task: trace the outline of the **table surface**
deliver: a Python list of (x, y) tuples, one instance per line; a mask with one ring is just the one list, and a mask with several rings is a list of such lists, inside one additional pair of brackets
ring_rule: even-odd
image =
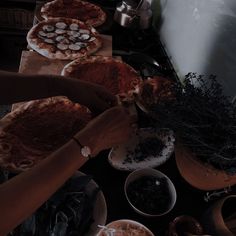
[[(114, 220), (123, 219), (128, 219), (135, 220), (147, 226), (157, 236), (164, 236), (169, 224), (175, 217), (182, 215), (190, 215), (199, 219), (205, 210), (212, 204), (214, 200), (210, 202), (205, 202), (204, 199), (206, 192), (198, 190), (192, 187), (186, 182), (182, 178), (179, 173), (176, 166), (174, 155), (164, 164), (156, 168), (168, 176), (173, 182), (176, 188), (177, 194), (177, 200), (173, 210), (164, 216), (153, 218), (148, 218), (140, 215), (133, 210), (129, 205), (125, 197), (124, 190), (124, 184), (126, 178), (130, 172), (120, 171), (113, 168), (109, 163), (107, 159), (109, 150), (101, 152), (98, 156), (87, 163), (79, 170), (85, 173), (92, 175), (94, 179), (100, 187), (104, 194), (106, 199), (108, 213), (107, 218), (107, 223), (108, 223)], [(43, 57), (32, 51), (23, 51), (19, 72), (42, 74), (46, 73), (59, 74), (63, 66), (69, 61), (58, 61), (60, 60), (53, 61)], [(108, 57), (112, 55), (111, 41), (111, 37), (105, 36), (109, 43), (106, 52)], [(6, 107), (0, 107), (0, 110), (6, 109)], [(229, 193), (236, 193), (235, 189)], [(142, 113), (143, 118), (145, 119), (145, 114)], [(32, 63), (33, 61), (37, 61), (37, 63)]]
[(140, 215), (133, 210), (128, 203), (125, 197), (124, 190), (124, 184), (126, 178), (130, 172), (119, 171), (115, 169), (108, 163), (107, 158), (109, 151), (104, 151), (99, 156), (92, 160), (80, 169), (84, 173), (92, 175), (94, 180), (95, 180), (102, 190), (106, 198), (108, 214), (107, 221), (108, 222), (119, 219), (132, 219), (144, 224), (156, 235), (165, 235), (169, 222), (179, 215), (190, 215), (199, 219), (204, 210), (210, 205), (204, 201), (204, 192), (193, 188), (183, 180), (177, 170), (175, 162), (174, 155), (164, 164), (156, 169), (167, 175), (174, 183), (177, 193), (177, 200), (173, 210), (164, 216), (152, 218), (148, 218)]
[[(128, 203), (125, 197), (124, 190), (124, 184), (126, 178), (130, 172), (127, 172), (114, 169), (109, 163), (107, 159), (109, 151), (104, 151), (81, 168), (80, 171), (92, 175), (94, 179), (100, 187), (104, 194), (106, 200), (108, 213), (107, 218), (107, 223), (108, 223), (114, 220), (123, 219), (128, 219), (135, 220), (147, 226), (156, 236), (165, 235), (169, 223), (176, 217), (180, 215), (190, 215), (200, 220), (202, 214), (212, 202), (205, 202), (204, 199), (206, 192), (198, 190), (192, 187), (186, 182), (182, 178), (179, 173), (176, 166), (174, 155), (164, 164), (156, 168), (168, 176), (174, 183), (177, 193), (177, 200), (173, 209), (167, 214), (161, 217), (149, 218), (140, 215), (133, 210)], [(23, 51), (19, 70), (20, 72), (29, 73), (44, 74), (46, 73), (59, 74), (63, 67), (69, 61), (51, 60), (43, 57), (35, 52), (29, 51)], [(139, 113), (142, 120), (145, 120), (145, 114), (139, 110)], [(112, 52), (111, 46), (110, 51)]]

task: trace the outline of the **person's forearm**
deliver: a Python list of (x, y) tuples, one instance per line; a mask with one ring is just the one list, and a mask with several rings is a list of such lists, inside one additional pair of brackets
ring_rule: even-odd
[(60, 95), (64, 95), (58, 87), (57, 79), (62, 79), (58, 76), (46, 75), (26, 75), (24, 74), (0, 71), (0, 104), (11, 104), (17, 102), (26, 101), (43, 98)]
[(87, 158), (82, 156), (80, 153), (80, 147), (72, 140), (35, 167), (28, 171), (19, 175), (3, 184), (0, 187), (0, 210), (1, 214), (0, 227), (0, 236), (6, 235), (11, 230), (28, 217), (41, 205), (79, 168), (87, 161)]

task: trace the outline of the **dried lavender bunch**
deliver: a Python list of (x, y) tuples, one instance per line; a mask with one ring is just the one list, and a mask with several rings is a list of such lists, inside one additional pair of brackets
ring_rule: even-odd
[[(167, 127), (173, 129), (181, 143), (194, 152), (202, 161), (210, 164), (219, 169), (222, 169), (229, 173), (236, 173), (236, 109), (227, 96), (223, 95), (222, 87), (217, 81), (215, 76), (210, 76), (207, 79), (194, 73), (189, 73), (184, 79), (183, 84), (177, 83), (168, 88), (170, 93), (174, 95), (174, 99), (160, 99), (157, 104), (153, 105), (150, 110), (150, 114), (156, 126), (161, 127)], [(196, 86), (193, 85), (193, 81)]]

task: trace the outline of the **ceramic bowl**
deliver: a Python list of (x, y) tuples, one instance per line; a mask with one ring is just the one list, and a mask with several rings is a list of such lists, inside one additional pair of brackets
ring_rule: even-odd
[(171, 157), (174, 150), (174, 144), (175, 140), (173, 131), (168, 129), (157, 130), (153, 128), (140, 128), (138, 132), (131, 137), (126, 143), (122, 144), (111, 149), (108, 158), (109, 163), (116, 169), (123, 171), (133, 171), (138, 169), (149, 168), (154, 168), (163, 164)]
[(120, 219), (122, 220), (118, 220), (111, 222), (105, 226), (100, 226), (101, 229), (96, 236), (108, 236), (113, 235), (113, 234), (118, 236), (119, 235), (125, 236), (126, 235), (134, 235), (136, 233), (135, 235), (145, 236), (154, 236), (154, 234), (146, 227), (142, 224), (138, 222), (132, 220), (126, 219)]
[(173, 209), (176, 202), (177, 197), (176, 192), (174, 185), (170, 179), (166, 175), (159, 171), (151, 168), (144, 168), (146, 169), (141, 169), (134, 171), (128, 175), (125, 182), (124, 189), (126, 198), (131, 207), (138, 213), (144, 216), (151, 217), (156, 217), (161, 216), (166, 214)]

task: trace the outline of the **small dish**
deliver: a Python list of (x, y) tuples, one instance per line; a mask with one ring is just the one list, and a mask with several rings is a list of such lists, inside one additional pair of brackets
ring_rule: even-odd
[[(82, 220), (81, 216), (85, 220), (83, 225), (80, 226), (84, 229), (78, 229), (83, 231), (83, 236), (93, 236), (97, 234), (99, 230), (97, 225), (102, 225), (106, 224), (107, 212), (107, 208), (105, 198), (102, 192), (96, 182), (90, 176), (86, 176), (84, 173), (77, 171), (59, 190), (30, 217), (19, 226), (11, 233), (14, 235), (29, 235), (33, 236), (38, 235), (46, 235), (47, 230), (54, 231), (49, 235), (58, 235), (62, 232), (66, 231), (68, 233), (65, 235), (69, 235), (68, 229), (74, 224), (68, 223), (69, 217), (74, 217), (74, 220), (78, 221), (78, 225)], [(92, 209), (91, 213), (89, 212), (91, 208), (85, 205), (81, 208), (79, 208), (79, 204), (85, 204), (83, 198), (75, 197), (75, 195), (80, 196), (84, 196), (84, 192), (86, 195), (86, 199), (92, 200)], [(83, 211), (85, 209), (86, 213), (85, 215)], [(70, 200), (66, 201), (69, 196)], [(76, 216), (76, 211), (79, 212)], [(65, 185), (67, 186), (65, 192)], [(62, 206), (63, 201), (65, 204)], [(78, 231), (77, 234), (81, 235)], [(90, 218), (92, 215), (92, 219)], [(83, 217), (90, 217), (86, 218)]]
[(161, 216), (166, 214), (173, 209), (176, 202), (177, 197), (176, 192), (174, 185), (170, 179), (166, 175), (161, 172), (154, 169), (148, 168), (137, 170), (129, 174), (125, 181), (124, 190), (126, 198), (132, 208), (138, 213), (144, 216), (150, 217), (154, 217)]
[(119, 170), (128, 171), (132, 171), (137, 169), (146, 168), (153, 168), (159, 166), (167, 161), (170, 157), (174, 150), (174, 142), (175, 140), (173, 131), (168, 129), (156, 130), (152, 128), (143, 128), (139, 129), (138, 133), (133, 136), (128, 142), (122, 145), (112, 148), (109, 154), (108, 159), (109, 163), (115, 168)]
[(149, 236), (154, 236), (154, 234), (146, 227), (140, 223), (135, 221), (126, 219), (121, 219), (123, 220), (119, 220), (111, 222), (105, 226), (100, 226), (102, 229), (98, 232), (97, 236), (112, 236), (119, 235), (126, 236), (130, 235)]

